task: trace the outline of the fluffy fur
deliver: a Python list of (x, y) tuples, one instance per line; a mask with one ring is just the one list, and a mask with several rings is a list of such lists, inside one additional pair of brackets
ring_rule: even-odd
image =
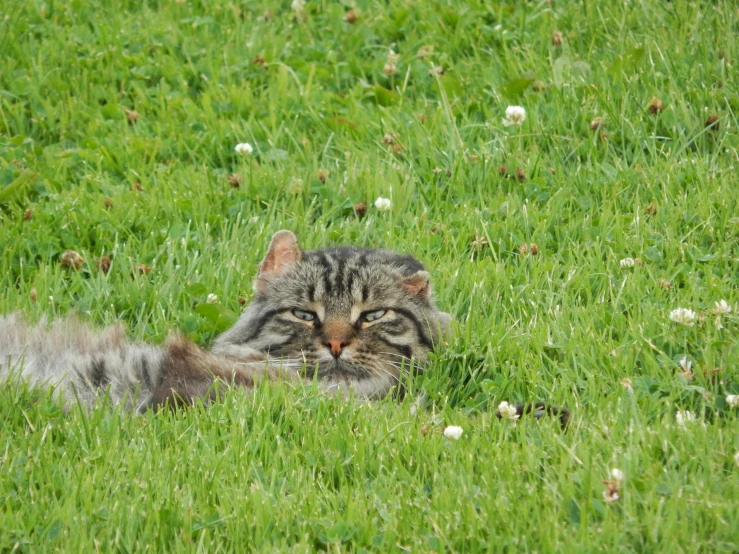
[(424, 362), (448, 326), (449, 316), (436, 308), (431, 296), (429, 278), (420, 261), (382, 249), (336, 248), (302, 252), (293, 233), (282, 230), (274, 235), (255, 282), (255, 297), (235, 326), (216, 340), (210, 353), (179, 336), (160, 346), (128, 342), (120, 325), (96, 332), (73, 318), (30, 326), (17, 314), (0, 317), (0, 381), (16, 374), (33, 385), (53, 385), (64, 404), (78, 402), (91, 407), (102, 394), (108, 394), (112, 402), (141, 410), (211, 398), (219, 383), (251, 389), (258, 378), (294, 380), (316, 376), (325, 389), (366, 398), (380, 398), (399, 384), (402, 370)]

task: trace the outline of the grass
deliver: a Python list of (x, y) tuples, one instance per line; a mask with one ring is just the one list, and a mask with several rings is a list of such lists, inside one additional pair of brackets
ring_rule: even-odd
[[(33, 319), (76, 311), (99, 326), (123, 319), (133, 338), (157, 343), (176, 330), (206, 345), (249, 297), (255, 269), (274, 230), (292, 228), (306, 249), (339, 243), (386, 247), (413, 253), (429, 266), (439, 305), (455, 317), (455, 334), (405, 400), (362, 404), (323, 397), (314, 391), (262, 387), (250, 398), (235, 391), (211, 409), (135, 417), (105, 409), (63, 414), (46, 393), (6, 385), (0, 392), (0, 551), (447, 551), (606, 551), (736, 552), (739, 547), (738, 415), (725, 396), (739, 393), (739, 219), (737, 213), (739, 12), (733, 2), (428, 2), (308, 2), (297, 19), (288, 2), (11, 2), (0, 28), (0, 312), (21, 311)], [(500, 401), (553, 401), (575, 413), (567, 433), (553, 421), (497, 421), (493, 412)], [(611, 467), (626, 474), (615, 503), (603, 500)], [(524, 125), (505, 127), (501, 122), (508, 104), (527, 108)], [(701, 317), (689, 328), (667, 317), (677, 307), (692, 308)], [(87, 260), (79, 272), (60, 267), (61, 255), (70, 248)], [(734, 307), (718, 328), (712, 309), (722, 299)], [(458, 443), (442, 438), (442, 428), (454, 424), (465, 428)], [(383, 73), (389, 48), (399, 53), (396, 76)], [(217, 314), (200, 308), (209, 293), (218, 295)], [(378, 195), (392, 199), (390, 212), (373, 209)], [(675, 413), (687, 410), (697, 419), (680, 428)], [(254, 145), (252, 156), (235, 154), (239, 141)], [(107, 275), (94, 262), (103, 255), (113, 260)], [(352, 26), (343, 19), (351, 6), (360, 16)], [(369, 206), (364, 219), (353, 214), (359, 201)], [(680, 374), (683, 356), (692, 364), (690, 375)], [(633, 268), (620, 267), (623, 258), (639, 258)], [(562, 45), (552, 45), (553, 30), (562, 32)]]

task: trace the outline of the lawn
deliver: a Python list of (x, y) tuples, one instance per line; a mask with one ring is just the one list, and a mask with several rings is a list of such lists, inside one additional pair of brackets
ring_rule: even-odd
[[(260, 387), (251, 398), (234, 390), (213, 408), (137, 416), (102, 407), (91, 413), (61, 411), (47, 393), (5, 384), (0, 391), (0, 552), (330, 551), (335, 552), (738, 552), (739, 546), (739, 410), (731, 405), (739, 391), (739, 78), (739, 12), (734, 1), (684, 2), (507, 1), (321, 2), (10, 0), (0, 25), (0, 314), (20, 310), (33, 320), (75, 312), (98, 326), (122, 320), (133, 339), (160, 343), (177, 331), (206, 346), (252, 296), (251, 283), (273, 231), (291, 228), (305, 249), (338, 244), (384, 247), (414, 254), (429, 267), (438, 304), (455, 319), (453, 336), (402, 399), (366, 404), (323, 396), (313, 388)], [(552, 419), (497, 420), (499, 402), (545, 401), (568, 407), (574, 415), (566, 432)], [(507, 106), (525, 107), (525, 121), (504, 125)], [(79, 270), (65, 268), (61, 257), (71, 249), (84, 258)], [(449, 424), (464, 428), (459, 441), (443, 437)], [(375, 207), (378, 197), (390, 199), (389, 210)]]

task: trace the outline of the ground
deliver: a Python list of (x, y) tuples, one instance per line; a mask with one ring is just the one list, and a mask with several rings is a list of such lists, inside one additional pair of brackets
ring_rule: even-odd
[[(306, 248), (338, 244), (384, 247), (412, 253), (428, 266), (439, 305), (454, 316), (454, 335), (403, 399), (366, 404), (323, 397), (313, 389), (260, 388), (252, 398), (233, 392), (213, 408), (138, 417), (105, 409), (64, 414), (47, 394), (5, 385), (0, 394), (0, 551), (352, 551), (359, 552), (596, 551), (736, 552), (739, 547), (739, 411), (730, 404), (739, 390), (739, 220), (737, 213), (739, 12), (734, 2), (576, 1), (243, 2), (239, 1), (10, 2), (0, 29), (0, 312), (23, 311), (30, 319), (76, 312), (97, 326), (123, 320), (134, 339), (158, 342), (177, 331), (206, 346), (250, 298), (255, 269), (274, 230), (291, 228)], [(499, 402), (545, 401), (569, 407), (574, 417), (564, 433), (552, 419), (497, 420)], [(448, 425), (463, 427), (459, 441), (443, 437)], [(505, 110), (511, 105), (526, 109), (523, 122)]]

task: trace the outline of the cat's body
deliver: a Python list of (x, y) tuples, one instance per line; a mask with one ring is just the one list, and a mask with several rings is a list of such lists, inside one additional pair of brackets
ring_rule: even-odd
[(257, 379), (283, 380), (316, 379), (323, 389), (370, 399), (384, 396), (399, 384), (402, 371), (423, 363), (448, 326), (449, 316), (436, 308), (431, 297), (428, 276), (421, 263), (411, 257), (380, 250), (353, 248), (336, 248), (302, 252), (293, 233), (281, 230), (274, 236), (255, 282), (255, 297), (235, 326), (216, 339), (210, 353), (181, 337), (172, 338), (162, 347), (128, 342), (120, 325), (96, 332), (73, 318), (31, 327), (19, 315), (0, 316), (0, 382), (16, 374), (35, 385), (54, 385), (65, 404), (77, 402), (90, 407), (104, 393), (116, 404), (123, 403), (138, 410), (195, 401), (213, 394), (215, 382), (251, 389)]

